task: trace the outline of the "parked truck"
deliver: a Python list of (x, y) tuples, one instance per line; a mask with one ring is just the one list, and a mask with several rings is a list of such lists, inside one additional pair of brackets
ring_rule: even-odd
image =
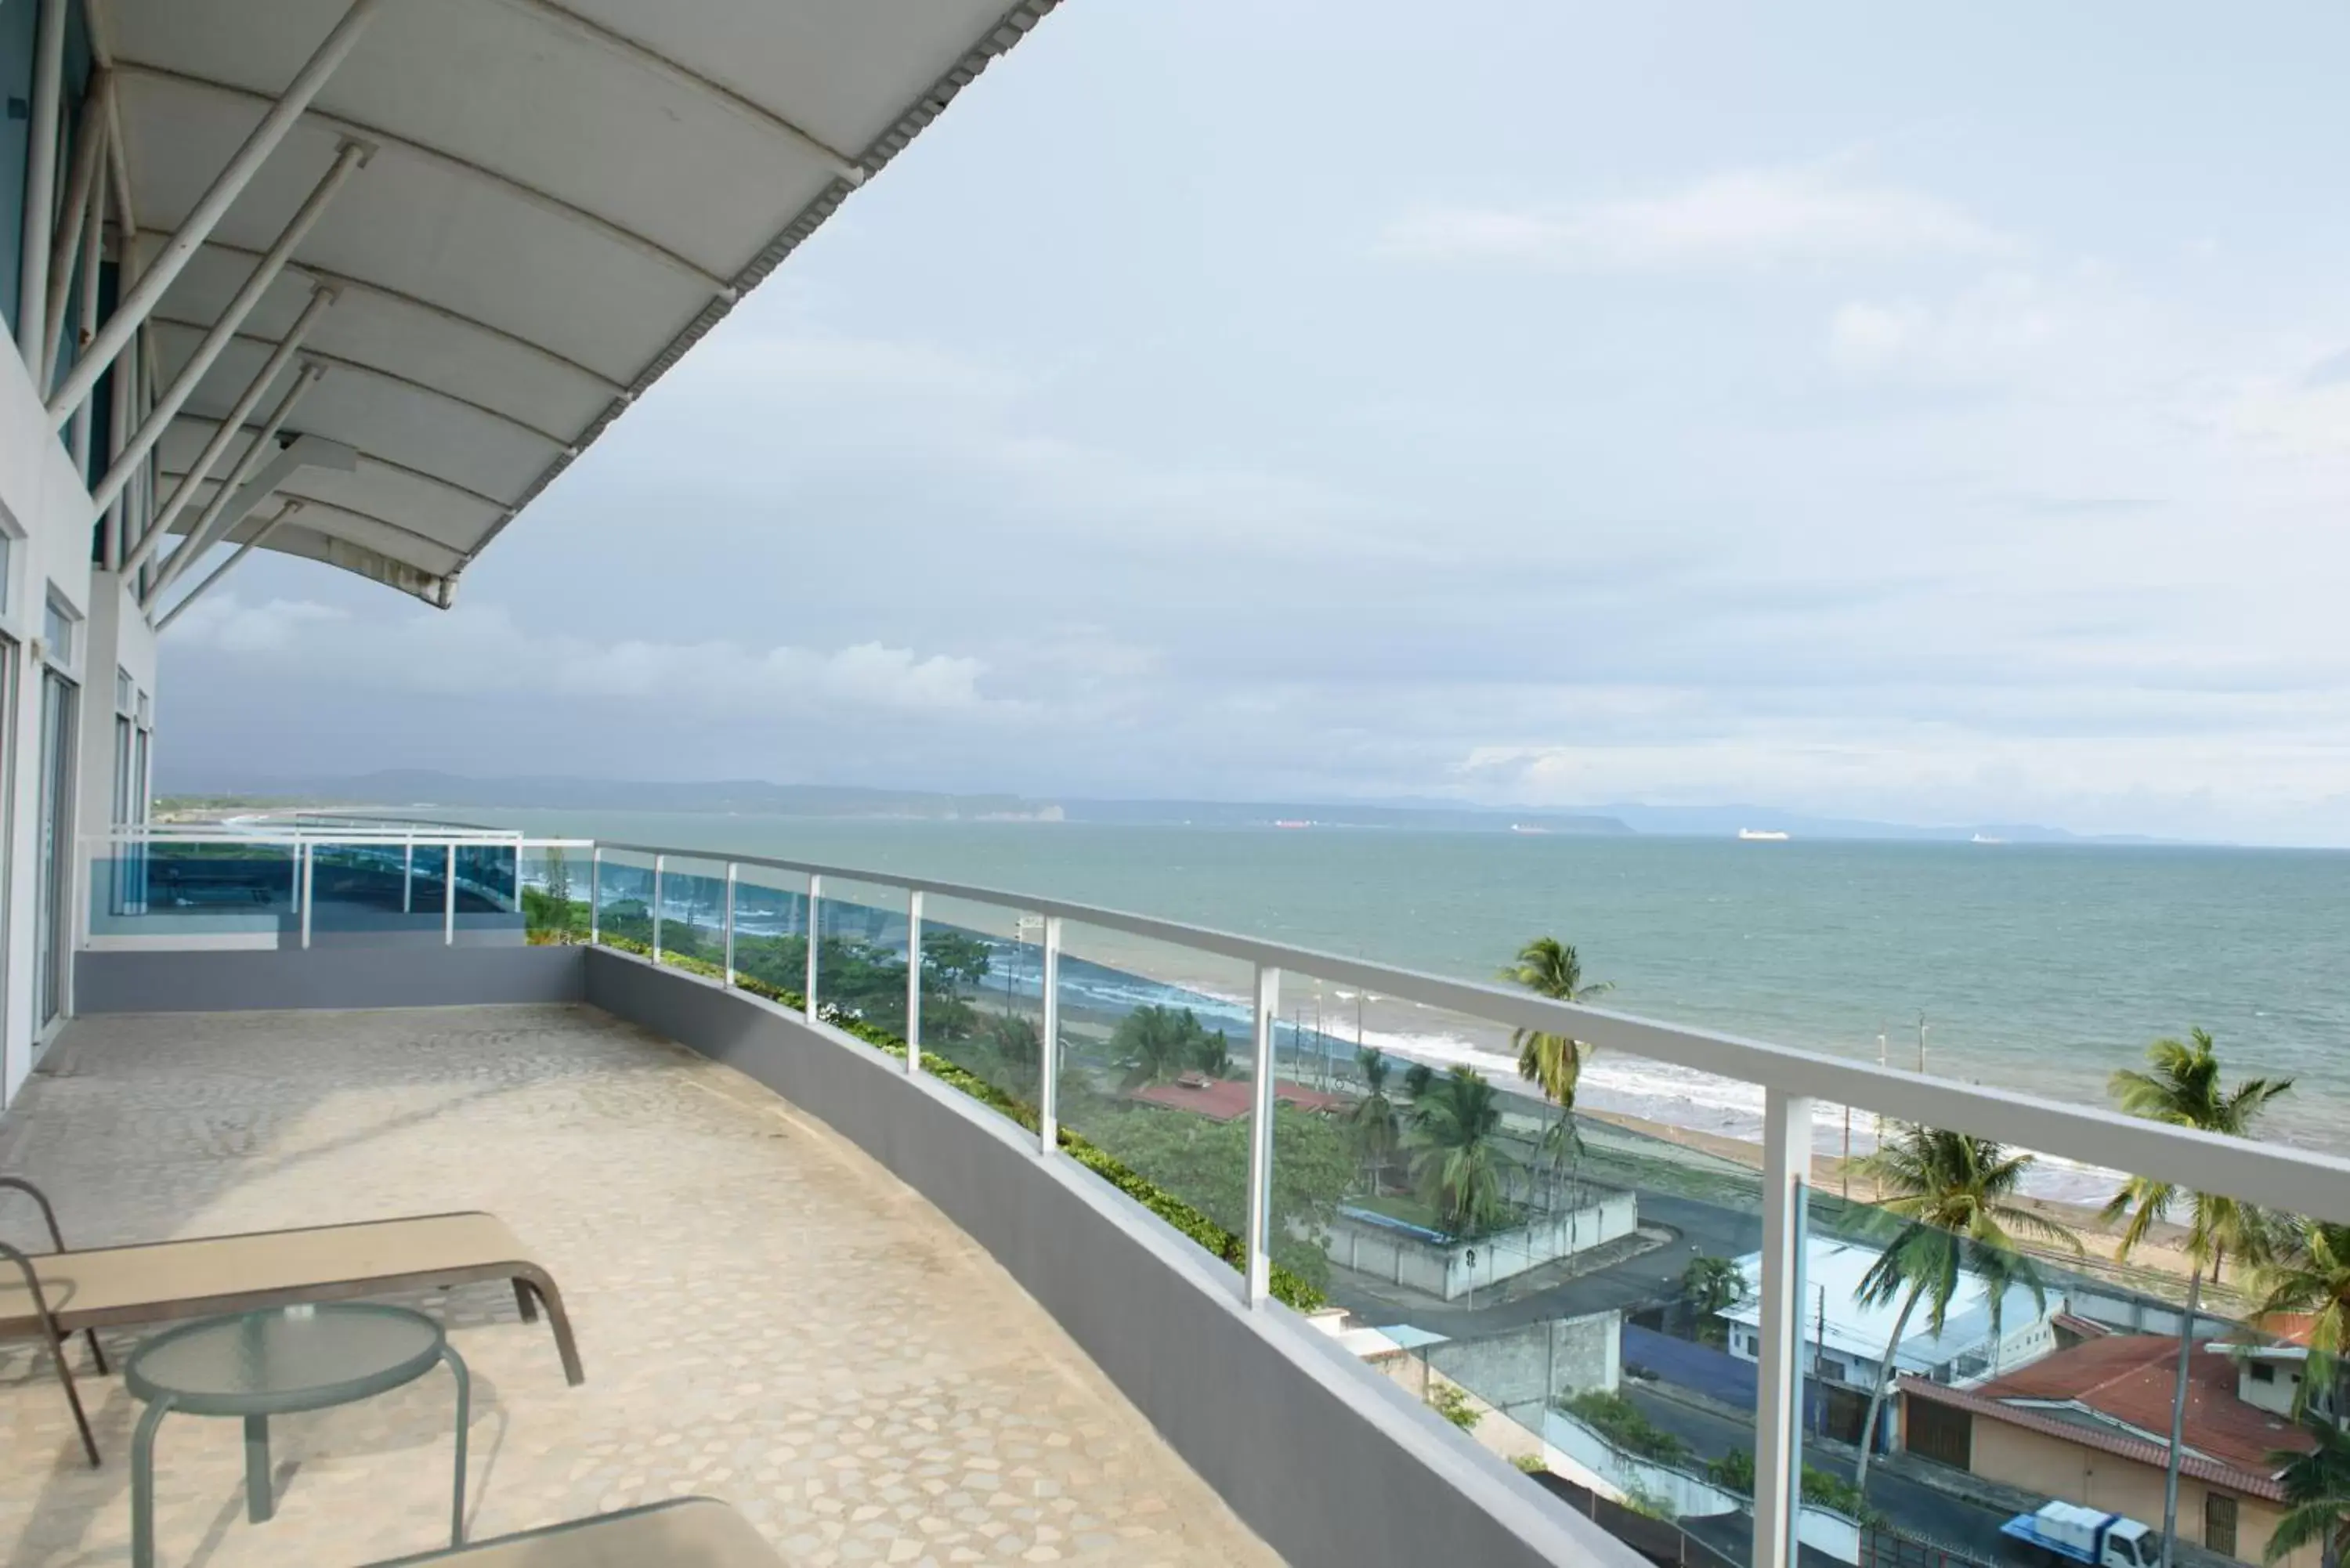
[(2159, 1534), (2135, 1519), (2064, 1501), (2051, 1501), (2035, 1512), (2020, 1514), (2003, 1523), (2001, 1532), (2028, 1547), (2035, 1558), (2060, 1568), (2074, 1564), (2088, 1568), (2158, 1568), (2161, 1549)]

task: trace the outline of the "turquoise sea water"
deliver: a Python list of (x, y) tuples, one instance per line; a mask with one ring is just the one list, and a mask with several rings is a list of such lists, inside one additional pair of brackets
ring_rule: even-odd
[[(2235, 1070), (2296, 1078), (2272, 1125), (2282, 1138), (2350, 1152), (2350, 854), (2212, 849), (1612, 838), (1332, 830), (1202, 829), (1063, 824), (848, 821), (676, 815), (467, 812), (541, 831), (790, 857), (1032, 890), (1444, 972), (1487, 979), (1523, 939), (1548, 932), (1579, 946), (1587, 976), (1616, 982), (1609, 1007), (1872, 1060), (1882, 1032), (1895, 1064), (1915, 1065), (1922, 1012), (1928, 1068), (1939, 1075), (2102, 1104), (2108, 1073), (2138, 1059), (2149, 1039), (2201, 1025), (2215, 1033)], [(1602, 1054), (1586, 1080), (1591, 1104), (1729, 1132), (1751, 1131), (1759, 1100), (1743, 1088)], [(1372, 1004), (1366, 1034), (1438, 1056), (1500, 1047), (1490, 1031)], [(1130, 954), (1160, 978), (1222, 989), (1215, 973), (1165, 973), (1180, 954)], [(1324, 990), (1331, 1032), (1351, 1033), (1350, 999)]]

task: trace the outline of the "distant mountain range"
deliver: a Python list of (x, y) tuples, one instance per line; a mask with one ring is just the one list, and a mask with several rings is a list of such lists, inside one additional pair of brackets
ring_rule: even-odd
[(598, 780), (563, 776), (476, 778), (427, 770), (390, 770), (348, 777), (208, 783), (205, 803), (525, 808), (943, 820), (1030, 821), (1235, 827), (1272, 826), (1607, 836), (1642, 835), (1729, 837), (1743, 830), (1787, 834), (1791, 838), (1961, 842), (1981, 839), (2015, 843), (2154, 843), (2158, 840), (2116, 836), (2089, 837), (2040, 826), (1925, 826), (1806, 815), (1753, 805), (1678, 808), (1616, 804), (1579, 813), (1532, 807), (1482, 807), (1427, 799), (1343, 804), (1065, 798), (1044, 800), (1006, 794), (970, 794), (745, 781), (674, 782)]

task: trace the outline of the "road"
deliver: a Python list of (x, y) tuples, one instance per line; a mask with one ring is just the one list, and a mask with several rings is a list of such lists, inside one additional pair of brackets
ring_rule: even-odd
[(1760, 1250), (1761, 1231), (1758, 1217), (1696, 1199), (1644, 1191), (1638, 1199), (1641, 1224), (1672, 1231), (1677, 1239), (1664, 1246), (1546, 1289), (1497, 1303), (1444, 1303), (1416, 1293), (1399, 1293), (1334, 1269), (1330, 1298), (1368, 1324), (1378, 1326), (1406, 1324), (1453, 1338), (1472, 1337), (1540, 1322), (1612, 1309), (1629, 1311), (1675, 1296), (1680, 1275), (1692, 1257), (1706, 1255), (1733, 1258)]
[[(1868, 1499), (1897, 1528), (1990, 1563), (2010, 1562), (2012, 1545), (1997, 1528), (2010, 1514), (1967, 1501), (1910, 1478), (1881, 1459), (1871, 1466)], [(1627, 1382), (1621, 1390), (1653, 1424), (1680, 1438), (1699, 1459), (1712, 1460), (1737, 1448), (1753, 1452), (1755, 1440), (1752, 1420), (1741, 1422), (1658, 1392), (1652, 1387)], [(1804, 1462), (1849, 1481), (1854, 1480), (1855, 1458), (1849, 1446), (1806, 1440)]]

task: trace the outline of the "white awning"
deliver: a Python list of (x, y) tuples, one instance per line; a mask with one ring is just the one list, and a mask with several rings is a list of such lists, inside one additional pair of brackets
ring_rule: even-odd
[[(349, 142), (372, 150), (336, 192), (158, 446), (166, 489), (185, 472), (321, 286), (337, 293), (300, 343), (300, 358), (321, 370), (285, 428), (354, 449), (349, 467), (299, 467), (276, 493), (303, 504), (264, 546), (333, 563), (445, 607), (460, 573), (600, 431), (1056, 1), (837, 0), (393, 0), (375, 6), (355, 45), (164, 296), (154, 317), (157, 368), (167, 383)], [(98, 12), (143, 255), (158, 253), (346, 12), (348, 0), (109, 0)], [(172, 526), (193, 521), (217, 481), (206, 481)], [(273, 502), (228, 536), (247, 538), (276, 511)], [(241, 421), (258, 431), (276, 393)]]

